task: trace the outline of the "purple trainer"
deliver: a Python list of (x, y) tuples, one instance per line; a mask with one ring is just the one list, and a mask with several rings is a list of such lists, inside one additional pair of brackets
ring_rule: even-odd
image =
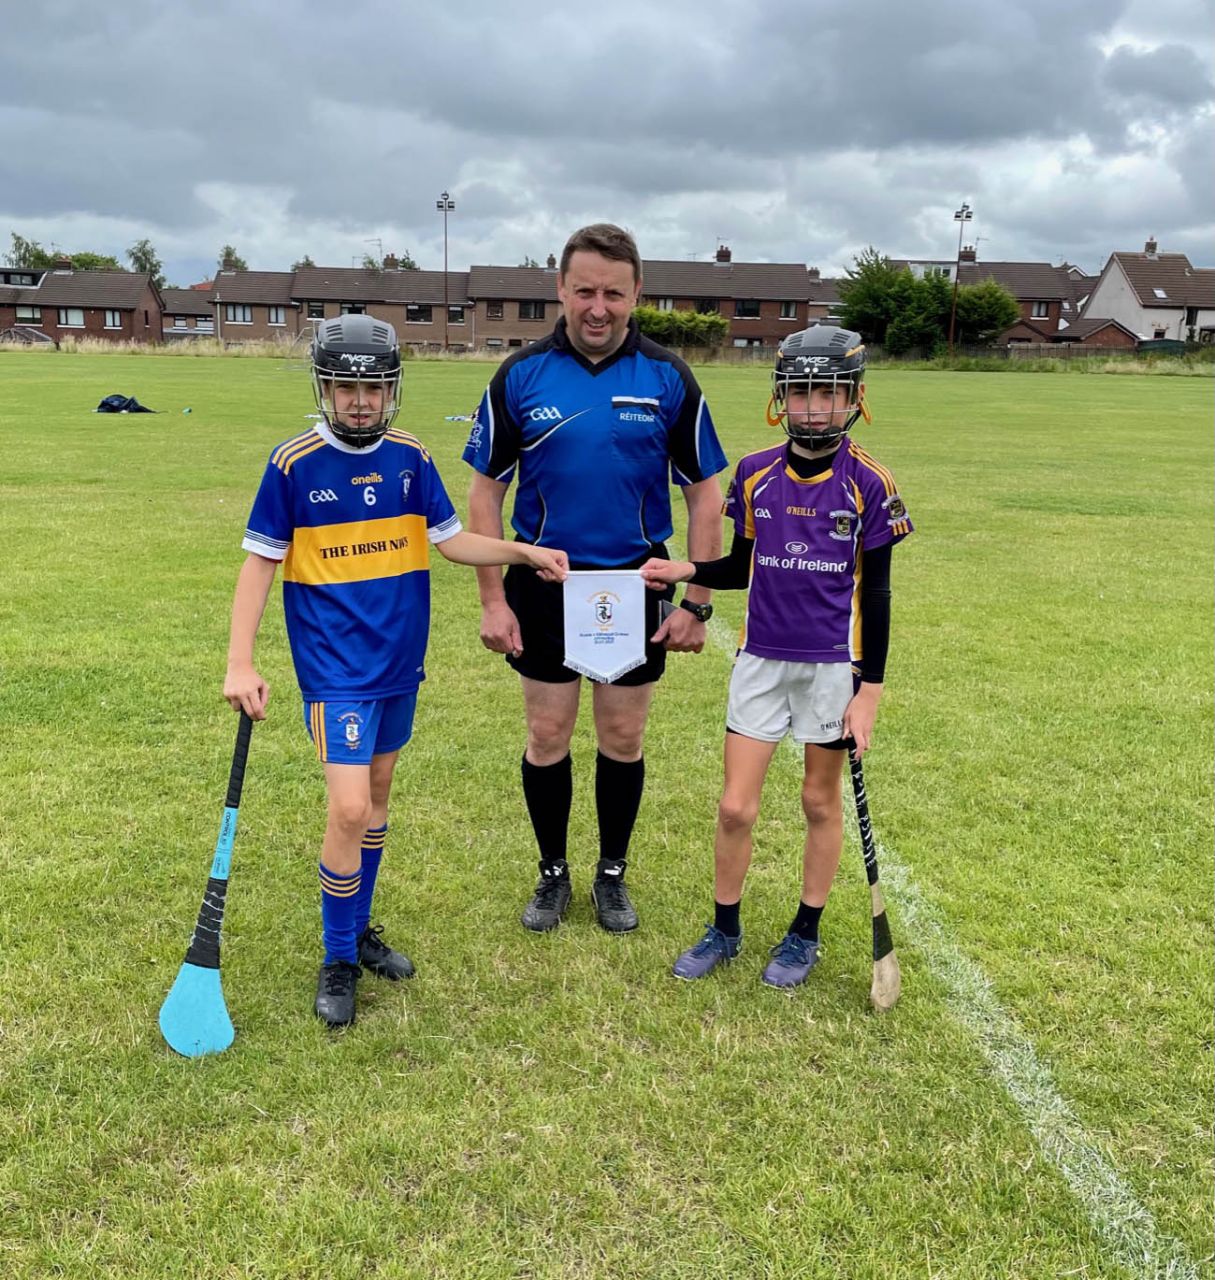
[(701, 940), (680, 955), (673, 966), (673, 976), (686, 980), (693, 980), (708, 976), (719, 964), (727, 963), (738, 955), (741, 949), (742, 937), (741, 933), (736, 937), (730, 937), (710, 924)]
[(818, 960), (820, 945), (818, 941), (809, 941), (790, 931), (771, 951), (772, 958), (765, 968), (761, 976), (766, 985), (781, 988), (790, 988), (803, 983)]

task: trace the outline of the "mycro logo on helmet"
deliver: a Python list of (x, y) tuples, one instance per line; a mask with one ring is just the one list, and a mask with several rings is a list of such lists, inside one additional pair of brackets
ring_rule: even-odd
[(338, 495), (331, 489), (312, 489), (309, 494), (309, 501), (313, 503), (333, 502), (338, 501)]
[(796, 363), (800, 365), (809, 365), (818, 366), (831, 363), (832, 356), (798, 356), (794, 358)]
[(546, 406), (534, 409), (530, 412), (529, 417), (531, 421), (559, 421), (563, 416), (559, 408), (552, 406)]
[(364, 369), (369, 365), (374, 366), (378, 357), (372, 354), (350, 353), (342, 353), (340, 358), (343, 363), (349, 366)]

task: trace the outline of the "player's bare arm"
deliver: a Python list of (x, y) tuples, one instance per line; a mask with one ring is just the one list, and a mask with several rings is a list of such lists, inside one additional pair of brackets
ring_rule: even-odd
[(449, 561), (478, 567), (499, 566), (506, 564), (530, 565), (545, 581), (560, 583), (568, 575), (568, 557), (564, 551), (536, 546), (524, 543), (513, 543), (465, 530), (437, 544), (438, 551)]
[(255, 668), (253, 656), (256, 636), (277, 568), (275, 561), (250, 552), (241, 568), (233, 603), (228, 660), (223, 695), (234, 710), (243, 711), (255, 720), (264, 719), (270, 689)]
[(640, 566), (639, 571), (648, 588), (661, 591), (665, 586), (687, 581), (694, 575), (695, 567), (691, 561), (676, 561), (658, 558), (652, 558)]

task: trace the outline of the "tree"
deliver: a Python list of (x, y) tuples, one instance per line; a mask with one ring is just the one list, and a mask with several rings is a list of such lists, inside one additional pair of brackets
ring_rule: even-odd
[(955, 327), (955, 335), (957, 343), (978, 345), (989, 343), (1001, 333), (1016, 323), (1020, 316), (1020, 308), (1016, 298), (1008, 289), (994, 280), (988, 279), (972, 285), (961, 286), (958, 291)]
[(402, 250), (398, 257), (398, 269), (403, 270), (419, 270), (418, 264), (411, 255), (408, 250)]
[(688, 310), (666, 311), (650, 306), (638, 306), (633, 313), (642, 334), (665, 346), (672, 347), (700, 346), (713, 347), (720, 346), (730, 328), (726, 317), (716, 313), (704, 314)]
[(31, 268), (47, 267), (53, 265), (54, 255), (49, 253), (38, 243), (20, 236), (17, 232), (11, 232), (11, 247), (6, 259), (7, 264), (12, 267)]
[(148, 274), (157, 289), (163, 289), (166, 285), (163, 265), (150, 241), (145, 238), (138, 241), (126, 250), (126, 255), (134, 272)]
[(884, 343), (888, 326), (898, 313), (896, 298), (903, 283), (901, 277), (910, 277), (908, 272), (894, 266), (890, 259), (870, 246), (854, 259), (855, 266), (846, 270), (846, 279), (840, 282), (841, 322), (845, 327), (858, 331), (869, 342)]
[(220, 251), (218, 263), (220, 270), (229, 271), (245, 271), (249, 270), (247, 262), (238, 254), (233, 246), (225, 244)]
[(523, 261), (519, 263), (519, 266), (525, 268), (538, 268), (540, 264), (532, 257), (525, 255)]
[(303, 257), (292, 264), (291, 270), (294, 271), (306, 268), (312, 268), (316, 265), (309, 255), (305, 254)]
[(70, 255), (63, 255), (71, 258), (73, 269), (78, 270), (119, 271), (125, 270), (114, 256), (100, 254), (89, 251), (80, 251)]
[(12, 231), (10, 251), (7, 256), (7, 264), (13, 267), (38, 268), (53, 267), (60, 257), (69, 257), (75, 270), (124, 270), (115, 257), (88, 251), (79, 251), (73, 254), (63, 254), (56, 250), (46, 250), (37, 242), (25, 238)]
[(374, 273), (379, 273), (383, 270), (381, 262), (372, 255), (368, 253), (363, 256), (361, 264), (362, 268)]

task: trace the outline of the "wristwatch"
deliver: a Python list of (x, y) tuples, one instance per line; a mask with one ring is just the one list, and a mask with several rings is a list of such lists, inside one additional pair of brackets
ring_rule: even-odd
[(685, 597), (679, 601), (679, 607), (691, 613), (700, 623), (707, 623), (713, 614), (713, 605), (709, 603), (696, 603), (689, 600)]

